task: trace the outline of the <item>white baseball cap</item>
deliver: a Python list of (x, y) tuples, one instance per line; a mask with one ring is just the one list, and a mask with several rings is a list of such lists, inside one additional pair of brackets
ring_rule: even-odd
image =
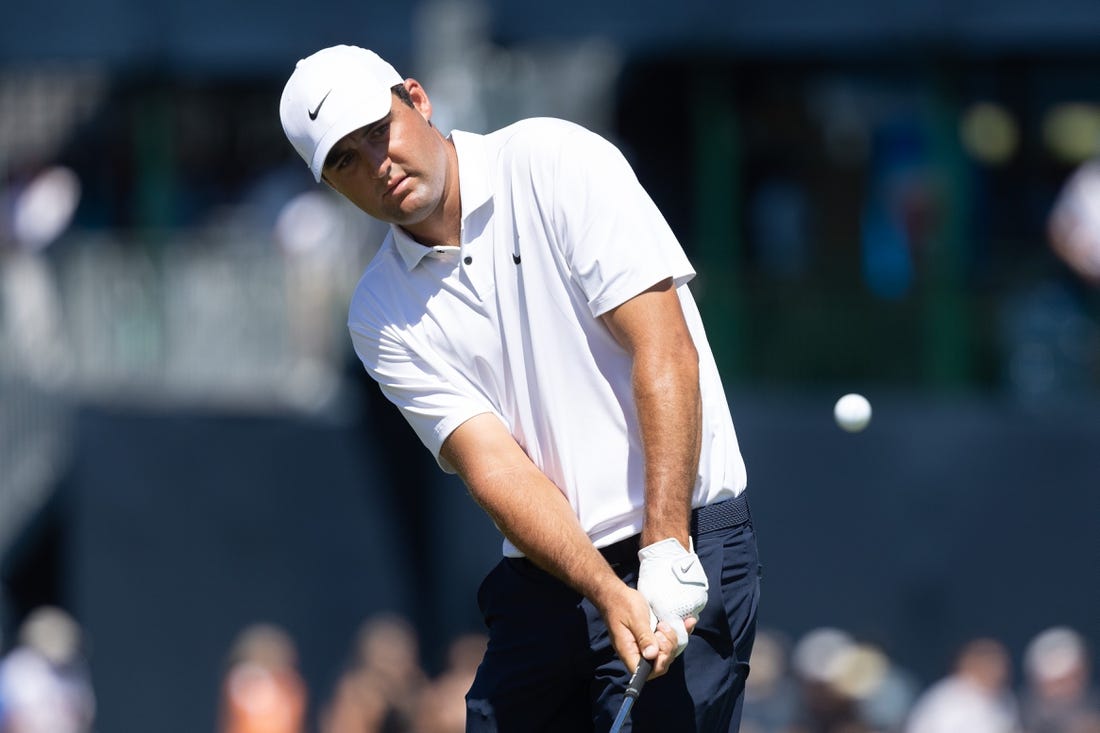
[(372, 51), (354, 46), (340, 45), (323, 49), (298, 61), (283, 91), (280, 104), (280, 115), (285, 134), (309, 167), (316, 181), (320, 181), (324, 161), (332, 147), (345, 135), (384, 117), (391, 109), (391, 88), (405, 81), (391, 65)]

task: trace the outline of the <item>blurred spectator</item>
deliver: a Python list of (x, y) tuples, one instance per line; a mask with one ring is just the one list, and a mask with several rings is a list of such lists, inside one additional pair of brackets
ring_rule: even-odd
[(487, 645), (487, 637), (482, 634), (467, 634), (459, 637), (452, 642), (448, 650), (447, 667), (440, 676), (427, 685), (422, 694), (417, 708), (413, 729), (417, 733), (464, 733), (466, 712), (465, 695), (471, 686)]
[(86, 733), (91, 732), (95, 709), (94, 695), (82, 651), (82, 632), (76, 621), (65, 611), (52, 607), (40, 607), (30, 614), (20, 628), (17, 645), (0, 664), (0, 730), (4, 733)]
[(297, 650), (293, 641), (285, 631), (273, 625), (259, 624), (246, 628), (238, 637), (233, 646), (222, 688), (222, 699), (219, 728), (220, 733), (303, 733), (307, 698), (306, 688), (297, 668)]
[(951, 674), (933, 685), (916, 701), (906, 728), (906, 733), (1016, 733), (1020, 730), (1017, 704), (1008, 687), (1011, 667), (1007, 651), (1001, 643), (992, 639), (976, 639), (966, 644), (961, 651)]
[(862, 641), (851, 646), (837, 659), (832, 672), (833, 686), (845, 697), (854, 701), (860, 725), (865, 725), (877, 733), (901, 733), (919, 690), (917, 684), (910, 674), (898, 666), (879, 647)]
[(1022, 717), (1026, 733), (1100, 733), (1100, 698), (1091, 686), (1091, 673), (1088, 648), (1084, 639), (1074, 630), (1063, 627), (1055, 627), (1046, 630), (1035, 637), (1028, 646), (1024, 658), (1025, 685), (1021, 702)]
[(1082, 280), (1100, 287), (1100, 160), (1091, 160), (1080, 166), (1067, 180), (1054, 203), (1048, 221), (1048, 239), (1053, 250)]
[(917, 265), (930, 237), (936, 230), (939, 206), (933, 181), (927, 138), (919, 120), (905, 115), (880, 124), (874, 135), (868, 189), (861, 218), (861, 256), (864, 281), (871, 293), (884, 300), (899, 300), (909, 295), (916, 283)]
[(426, 676), (419, 664), (419, 640), (411, 624), (403, 617), (386, 614), (369, 619), (358, 632), (353, 663), (339, 679), (333, 698), (322, 716), (322, 733), (407, 733), (411, 730), (420, 695), (426, 683)]
[(861, 716), (858, 701), (842, 683), (845, 659), (856, 647), (856, 641), (846, 632), (828, 627), (812, 630), (799, 640), (792, 653), (793, 668), (799, 684), (800, 706), (792, 733), (873, 733)]
[(769, 630), (758, 630), (750, 661), (751, 673), (747, 679), (741, 728), (741, 733), (788, 733), (793, 730), (795, 715), (798, 708), (798, 691), (789, 669), (787, 644), (777, 633)]
[(0, 356), (0, 367), (13, 368), (32, 382), (52, 389), (58, 387), (69, 375), (71, 355), (66, 351), (66, 336), (57, 276), (45, 252), (68, 228), (80, 197), (80, 182), (71, 170), (59, 166), (44, 169), (20, 185), (14, 184), (0, 189), (0, 343), (5, 351)]

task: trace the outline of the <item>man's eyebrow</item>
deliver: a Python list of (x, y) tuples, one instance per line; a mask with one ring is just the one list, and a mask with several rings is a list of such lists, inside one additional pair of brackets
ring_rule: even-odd
[(323, 164), (323, 169), (334, 165), (339, 157), (346, 149), (350, 144), (347, 140), (349, 138), (368, 135), (378, 126), (389, 122), (392, 115), (392, 111), (380, 119), (354, 131), (335, 145), (333, 147), (327, 155)]
[(325, 159), (322, 168), (328, 168), (334, 166), (337, 160), (343, 153), (347, 147), (347, 144), (343, 143), (337, 143), (329, 152)]
[(390, 122), (392, 116), (392, 112), (385, 114), (385, 116), (363, 128), (363, 134), (368, 135), (379, 126)]

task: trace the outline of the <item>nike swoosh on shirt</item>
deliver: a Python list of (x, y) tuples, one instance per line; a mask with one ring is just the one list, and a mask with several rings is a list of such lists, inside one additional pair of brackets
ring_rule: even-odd
[(324, 96), (320, 101), (315, 109), (311, 111), (307, 110), (310, 120), (316, 120), (320, 110), (330, 94), (332, 90), (330, 89)]

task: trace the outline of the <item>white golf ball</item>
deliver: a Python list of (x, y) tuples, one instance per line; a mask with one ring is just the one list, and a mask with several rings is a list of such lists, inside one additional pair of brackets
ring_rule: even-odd
[(854, 433), (862, 431), (869, 424), (872, 414), (871, 405), (865, 397), (856, 393), (849, 393), (839, 398), (834, 407), (834, 415), (837, 425), (845, 431)]

